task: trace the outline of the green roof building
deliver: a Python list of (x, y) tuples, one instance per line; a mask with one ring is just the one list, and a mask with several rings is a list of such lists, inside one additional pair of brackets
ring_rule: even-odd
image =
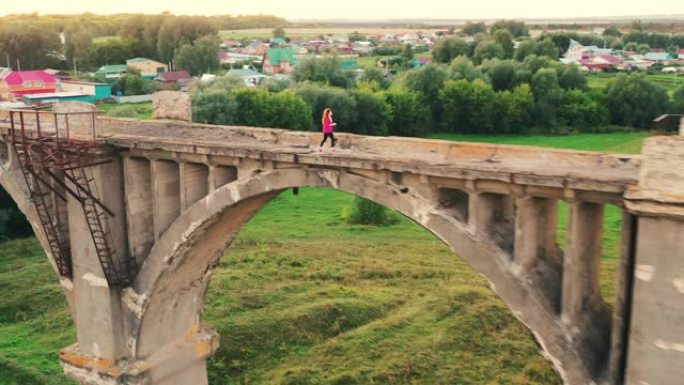
[(263, 65), (263, 72), (269, 74), (277, 74), (279, 73), (288, 74), (292, 72), (297, 62), (296, 56), (290, 47), (279, 47), (277, 48), (269, 48), (264, 56)]
[(128, 71), (128, 65), (104, 65), (97, 70), (95, 74), (99, 80), (104, 81), (111, 83), (126, 75)]

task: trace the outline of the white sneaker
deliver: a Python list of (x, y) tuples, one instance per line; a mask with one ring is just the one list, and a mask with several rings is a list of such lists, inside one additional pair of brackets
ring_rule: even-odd
[(331, 151), (334, 152), (336, 152), (336, 150), (334, 146)]

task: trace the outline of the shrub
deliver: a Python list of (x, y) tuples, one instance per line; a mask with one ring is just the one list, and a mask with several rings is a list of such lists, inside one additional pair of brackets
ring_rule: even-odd
[(353, 224), (376, 225), (385, 225), (393, 222), (388, 209), (379, 204), (364, 198), (357, 197), (354, 201), (353, 206), (348, 221)]

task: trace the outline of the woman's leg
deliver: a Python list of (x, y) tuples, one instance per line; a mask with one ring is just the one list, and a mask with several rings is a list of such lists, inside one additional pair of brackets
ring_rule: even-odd
[(323, 139), (320, 144), (319, 147), (322, 147), (326, 141), (328, 137), (328, 134), (326, 133), (324, 133)]
[(334, 148), (335, 146), (336, 141), (334, 137), (334, 134), (332, 132), (328, 135), (330, 135), (331, 141), (331, 147)]

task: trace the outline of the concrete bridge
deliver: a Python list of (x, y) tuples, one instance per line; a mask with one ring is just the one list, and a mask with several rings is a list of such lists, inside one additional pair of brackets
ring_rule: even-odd
[[(338, 153), (315, 154), (319, 134), (280, 130), (202, 125), (170, 120), (141, 121), (69, 114), (1, 111), (0, 116), (0, 182), (26, 214), (58, 275), (76, 325), (77, 343), (62, 350), (60, 360), (66, 374), (82, 384), (206, 385), (206, 359), (216, 350), (220, 336), (201, 320), (204, 297), (214, 266), (244, 224), (269, 201), (284, 190), (304, 186), (333, 188), (367, 198), (398, 211), (433, 233), (489, 282), (511, 311), (532, 333), (566, 384), (681, 385), (684, 368), (684, 136), (649, 138), (640, 156), (427, 140), (340, 135)], [(617, 295), (612, 311), (600, 293), (599, 278), (604, 205), (613, 203), (624, 209)], [(557, 202), (569, 203), (566, 249), (557, 246)]]

